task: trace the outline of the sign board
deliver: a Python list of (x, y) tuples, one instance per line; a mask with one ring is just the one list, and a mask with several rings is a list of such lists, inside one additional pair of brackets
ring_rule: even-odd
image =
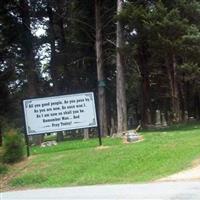
[(71, 95), (66, 95), (50, 97), (30, 99), (23, 100), (23, 106), (24, 110), (27, 135), (31, 135), (45, 133), (76, 129), (93, 127), (97, 127), (97, 121), (95, 105), (94, 98), (94, 94), (91, 92), (87, 93), (83, 93)]

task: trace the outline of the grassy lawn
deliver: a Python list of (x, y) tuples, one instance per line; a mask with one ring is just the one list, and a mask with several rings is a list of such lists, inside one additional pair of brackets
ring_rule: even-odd
[(103, 145), (109, 148), (98, 149), (98, 139), (91, 139), (87, 141), (78, 140), (59, 143), (57, 146), (43, 148), (37, 147), (31, 148), (31, 154), (32, 156), (21, 163), (9, 167), (7, 174), (0, 178), (5, 179), (4, 184), (4, 189), (28, 188), (51, 187), (75, 185), (105, 184), (110, 183), (127, 183), (151, 181), (182, 170), (190, 166), (193, 160), (200, 158), (200, 124), (193, 125), (188, 125), (174, 126), (165, 130), (145, 131), (140, 133), (144, 136), (144, 140), (138, 143), (127, 144), (123, 144), (121, 139), (103, 138)]

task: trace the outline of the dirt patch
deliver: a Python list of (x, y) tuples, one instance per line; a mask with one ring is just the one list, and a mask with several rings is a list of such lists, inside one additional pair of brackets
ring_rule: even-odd
[(200, 180), (200, 158), (192, 162), (192, 163), (191, 167), (187, 169), (177, 173), (157, 180), (158, 181), (185, 181)]
[(196, 166), (200, 165), (200, 158), (197, 159), (192, 162), (192, 167), (196, 167)]
[(21, 172), (25, 170), (29, 170), (28, 169), (30, 163), (30, 159), (31, 161), (33, 157), (28, 157), (30, 158), (27, 158), (20, 162), (9, 166), (9, 173), (4, 175), (4, 174), (0, 176), (1, 183), (0, 187), (0, 191), (8, 191), (12, 189), (14, 189), (9, 186), (9, 182), (14, 178), (20, 175)]
[(96, 150), (102, 150), (110, 148), (109, 146), (100, 146), (96, 147)]

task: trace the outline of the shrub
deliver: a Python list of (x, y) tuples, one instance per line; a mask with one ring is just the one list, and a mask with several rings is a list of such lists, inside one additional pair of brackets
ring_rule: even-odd
[(24, 143), (22, 139), (21, 134), (20, 134), (13, 130), (9, 130), (4, 136), (3, 141), (3, 162), (6, 163), (13, 163), (19, 161), (23, 158), (24, 154)]
[(7, 171), (7, 167), (1, 163), (0, 164), (0, 174), (2, 174), (6, 172)]

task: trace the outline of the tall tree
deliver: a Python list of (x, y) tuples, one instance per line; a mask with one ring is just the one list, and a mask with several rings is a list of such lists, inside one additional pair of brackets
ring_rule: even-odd
[[(119, 133), (127, 130), (127, 113), (126, 96), (125, 77), (125, 71), (124, 73), (125, 66), (123, 49), (124, 47), (123, 28), (122, 24), (118, 19), (117, 23), (116, 38), (116, 67), (117, 71), (116, 80), (116, 90), (117, 110), (117, 130)], [(123, 4), (123, 0), (117, 0), (117, 14), (120, 14), (121, 10), (122, 12)]]
[(49, 19), (48, 30), (48, 35), (50, 46), (51, 52), (49, 68), (52, 81), (53, 85), (54, 94), (55, 94), (59, 93), (60, 89), (59, 78), (59, 71), (57, 66), (56, 65), (56, 41), (55, 24), (55, 15), (53, 11), (52, 5), (50, 0), (48, 0), (47, 3), (47, 14)]
[[(183, 1), (175, 1), (172, 3), (168, 1), (158, 1), (160, 2), (146, 0), (142, 1), (127, 1), (125, 11), (121, 15), (124, 20), (125, 18), (128, 44), (132, 45), (132, 49), (134, 52), (136, 62), (138, 65), (142, 76), (141, 84), (147, 87), (142, 87), (143, 100), (141, 113), (143, 124), (146, 124), (145, 116), (147, 113), (147, 108), (160, 109), (164, 112), (170, 112), (169, 121), (179, 121), (181, 108), (183, 114), (186, 107), (186, 99), (190, 99), (189, 102), (193, 101), (194, 96), (186, 95), (190, 98), (185, 98), (184, 89), (184, 84), (180, 81), (184, 82), (183, 73), (184, 75), (183, 69), (186, 63), (192, 67), (199, 65), (194, 62), (200, 63), (195, 58), (198, 54), (198, 48), (192, 44), (192, 41), (198, 41), (197, 20), (200, 16), (198, 11), (199, 5), (196, 0), (191, 2)], [(193, 52), (192, 60), (193, 64), (191, 62), (191, 52)], [(196, 106), (199, 100), (196, 97)], [(192, 51), (196, 48), (196, 52)], [(190, 56), (187, 55), (189, 52)]]
[(103, 51), (102, 47), (103, 43), (102, 32), (101, 10), (102, 1), (100, 0), (95, 0), (95, 6), (96, 32), (96, 61), (97, 69), (98, 89), (98, 106), (100, 126), (100, 134), (103, 136), (107, 135), (108, 133), (107, 117), (106, 108), (106, 98), (105, 83), (103, 57)]
[[(22, 47), (24, 62), (23, 61), (24, 67), (24, 71), (26, 72), (27, 78), (28, 89), (27, 94), (28, 92), (28, 98), (35, 97), (38, 95), (39, 91), (38, 81), (38, 77), (35, 59), (35, 55), (33, 43), (33, 36), (31, 32), (31, 27), (30, 10), (30, 6), (27, 0), (20, 0), (19, 3), (19, 11), (22, 23), (21, 25), (22, 27), (21, 43)], [(36, 144), (41, 144), (42, 140), (42, 135), (35, 135), (37, 136), (33, 136), (35, 145)]]
[(19, 3), (19, 9), (20, 15), (22, 22), (22, 28), (21, 41), (24, 59), (24, 69), (26, 72), (28, 84), (27, 93), (28, 91), (28, 97), (33, 97), (37, 96), (38, 92), (38, 77), (35, 60), (35, 56), (33, 44), (33, 37), (31, 31), (30, 9), (28, 2), (25, 0), (20, 0)]

